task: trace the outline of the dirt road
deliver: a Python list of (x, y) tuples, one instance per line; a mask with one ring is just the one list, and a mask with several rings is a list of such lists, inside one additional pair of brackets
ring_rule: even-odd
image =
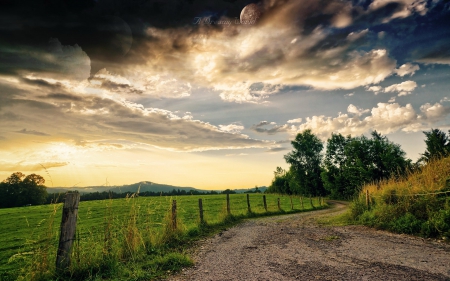
[(187, 269), (168, 280), (218, 280), (347, 280), (450, 280), (450, 245), (410, 236), (393, 234), (358, 226), (320, 226), (315, 220), (320, 217), (335, 215), (345, 210), (346, 205), (340, 202), (331, 202), (332, 208), (326, 210), (250, 220), (200, 243), (198, 250), (194, 255), (195, 267)]

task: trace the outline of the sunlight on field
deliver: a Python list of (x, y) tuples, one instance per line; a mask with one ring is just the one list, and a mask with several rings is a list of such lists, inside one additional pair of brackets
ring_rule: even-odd
[[(197, 227), (199, 223), (198, 199), (203, 198), (204, 218), (208, 224), (220, 223), (226, 217), (226, 195), (209, 195), (207, 196), (143, 197), (97, 201), (90, 201), (80, 202), (78, 215), (77, 236), (74, 247), (78, 247), (78, 253), (97, 252), (101, 255), (107, 225), (119, 232), (128, 227), (130, 218), (136, 218), (136, 226), (140, 234), (162, 235), (164, 228), (164, 219), (167, 215), (173, 200), (177, 200), (177, 210), (181, 227), (186, 231)], [(0, 209), (0, 223), (2, 227), (0, 233), (0, 274), (22, 268), (36, 255), (35, 250), (46, 244), (51, 255), (56, 254), (61, 216), (61, 204), (48, 205), (24, 207), (7, 209)], [(231, 194), (230, 199), (231, 214), (237, 216), (244, 216), (248, 213), (246, 194)], [(281, 210), (291, 211), (291, 202), (289, 197), (268, 194), (267, 199), (268, 212), (278, 212), (277, 198), (280, 198)], [(264, 213), (263, 194), (249, 194), (252, 213)], [(293, 198), (293, 210), (303, 210), (299, 198)], [(303, 206), (305, 210), (312, 209), (308, 199), (304, 198)], [(313, 204), (319, 205), (317, 199)]]

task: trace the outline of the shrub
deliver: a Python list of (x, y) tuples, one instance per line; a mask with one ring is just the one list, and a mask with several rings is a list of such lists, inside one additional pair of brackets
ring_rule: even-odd
[(406, 213), (406, 214), (402, 216), (396, 220), (392, 222), (391, 229), (394, 231), (398, 233), (413, 234), (420, 233), (422, 225), (423, 222), (419, 220), (413, 215), (410, 213)]

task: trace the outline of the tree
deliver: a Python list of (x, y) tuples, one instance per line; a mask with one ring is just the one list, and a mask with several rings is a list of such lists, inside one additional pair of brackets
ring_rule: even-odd
[(350, 198), (355, 192), (349, 181), (345, 175), (346, 164), (347, 162), (346, 145), (352, 140), (351, 136), (344, 137), (340, 134), (333, 134), (327, 141), (326, 151), (321, 176), (325, 189), (329, 192), (331, 198), (340, 199)]
[(29, 204), (34, 205), (40, 205), (46, 203), (47, 193), (46, 188), (44, 185), (45, 181), (43, 177), (39, 175), (33, 174), (26, 176), (20, 172), (16, 172), (6, 179), (0, 184), (0, 208), (24, 206)]
[[(450, 142), (449, 138), (445, 133), (438, 129), (432, 129), (428, 132), (423, 132), (426, 137), (425, 141), (426, 145), (426, 151), (422, 154), (421, 161), (429, 162), (429, 161), (440, 158), (449, 156), (450, 152)], [(450, 130), (449, 133), (450, 135)]]
[(323, 166), (322, 179), (325, 187), (333, 198), (349, 198), (356, 194), (362, 185), (369, 182), (374, 182), (389, 178), (391, 176), (404, 174), (412, 165), (410, 160), (405, 158), (405, 153), (398, 144), (392, 142), (377, 132), (373, 130), (371, 140), (364, 136), (354, 137), (349, 136), (345, 137), (339, 134), (332, 134), (331, 138), (327, 140), (327, 147)]
[(274, 177), (271, 184), (267, 190), (267, 193), (281, 193), (279, 194), (289, 193), (289, 187), (287, 177), (287, 172), (283, 169), (281, 167), (277, 167), (275, 172), (274, 170)]
[(300, 194), (306, 194), (314, 196), (319, 195), (323, 195), (325, 192), (320, 174), (321, 174), (321, 166), (322, 156), (321, 152), (323, 149), (323, 144), (309, 129), (297, 134), (296, 139), (291, 142), (293, 147), (293, 151), (284, 156), (287, 163), (291, 165), (292, 177), (297, 185), (295, 188), (295, 193)]
[(370, 151), (372, 160), (374, 164), (372, 171), (373, 175), (372, 178), (377, 181), (390, 178), (391, 176), (404, 174), (407, 169), (411, 168), (411, 160), (405, 158), (406, 154), (399, 145), (389, 141), (386, 136), (383, 136), (376, 131), (373, 131), (372, 134), (371, 147)]

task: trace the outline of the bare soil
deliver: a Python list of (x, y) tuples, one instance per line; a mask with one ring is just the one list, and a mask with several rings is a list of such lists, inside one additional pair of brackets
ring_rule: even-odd
[(273, 217), (269, 217), (249, 220), (202, 242), (194, 249), (193, 257), (195, 265), (168, 279), (172, 281), (179, 280), (292, 280), (438, 280), (450, 280), (450, 245), (436, 240), (428, 240), (411, 236), (394, 234), (360, 226), (324, 226), (317, 223), (317, 219), (342, 213), (346, 208), (346, 203), (333, 201), (331, 209)]

